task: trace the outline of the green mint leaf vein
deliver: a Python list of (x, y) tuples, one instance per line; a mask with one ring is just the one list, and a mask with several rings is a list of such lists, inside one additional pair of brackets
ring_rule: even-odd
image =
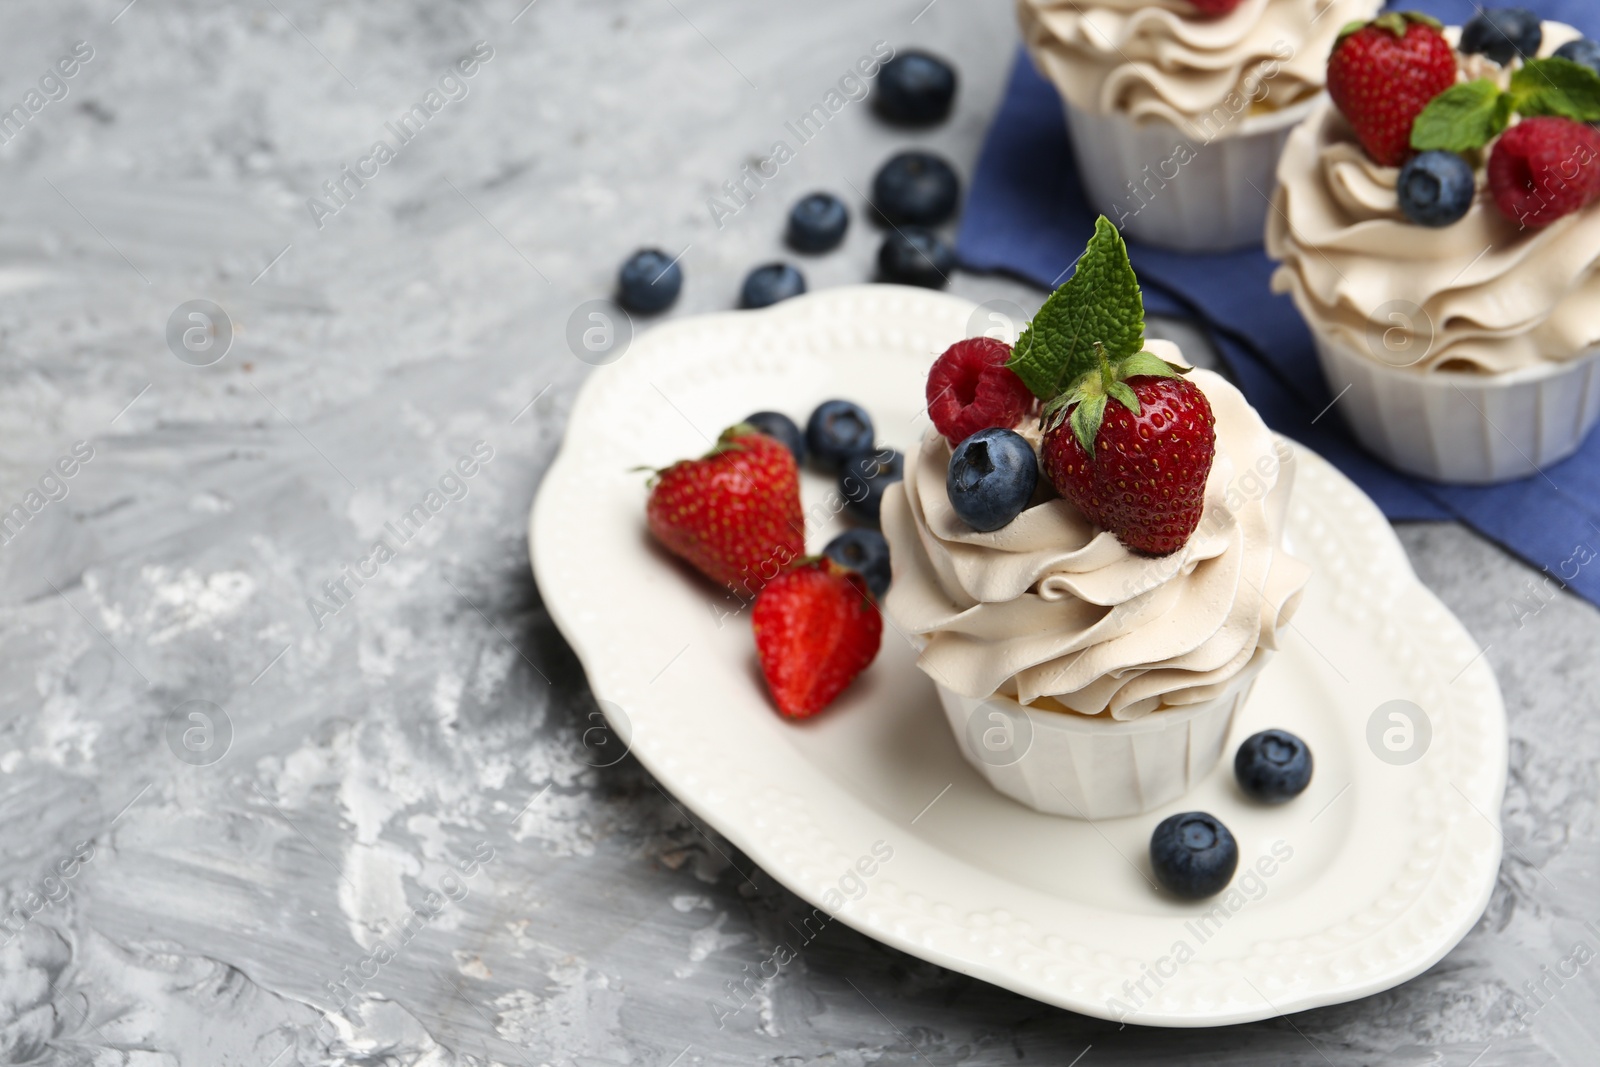
[(1557, 116), (1583, 122), (1600, 121), (1600, 74), (1583, 65), (1562, 57), (1553, 56), (1529, 61), (1511, 75), (1511, 93), (1516, 111), (1525, 116)]
[[(1433, 99), (1416, 118), (1411, 131), (1411, 147), (1419, 151), (1436, 150), (1463, 152), (1482, 147), (1508, 127), (1516, 95), (1503, 93), (1490, 79), (1478, 79), (1451, 87)], [(1600, 77), (1590, 73), (1599, 83)]]
[(1144, 311), (1139, 286), (1120, 233), (1106, 217), (1098, 217), (1094, 234), (1071, 279), (1053, 292), (1016, 342), (1008, 365), (1037, 397), (1049, 401), (1098, 365), (1094, 344), (1102, 345), (1108, 359), (1121, 360), (1141, 352), (1144, 339)]

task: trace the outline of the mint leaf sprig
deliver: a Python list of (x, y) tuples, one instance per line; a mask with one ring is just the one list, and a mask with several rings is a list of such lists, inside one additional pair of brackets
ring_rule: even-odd
[(1370, 26), (1376, 26), (1386, 30), (1399, 38), (1405, 38), (1409, 23), (1418, 23), (1436, 30), (1443, 30), (1443, 24), (1439, 19), (1418, 11), (1386, 11), (1369, 20), (1359, 19), (1349, 21), (1340, 28), (1335, 41), (1335, 50), (1345, 38)]
[(1432, 100), (1413, 123), (1410, 146), (1418, 151), (1443, 150), (1461, 153), (1479, 149), (1508, 128), (1513, 113), (1524, 117), (1555, 116), (1582, 122), (1600, 122), (1600, 73), (1564, 57), (1554, 56), (1528, 60), (1511, 75), (1510, 90), (1502, 90), (1491, 79), (1480, 79), (1455, 85)]
[(1008, 366), (1045, 405), (1040, 419), (1044, 430), (1053, 430), (1070, 416), (1073, 434), (1091, 457), (1095, 454), (1094, 443), (1109, 400), (1116, 400), (1137, 415), (1140, 402), (1125, 380), (1139, 376), (1178, 377), (1188, 371), (1144, 350), (1144, 311), (1141, 292), (1119, 230), (1103, 215), (1096, 220), (1095, 231), (1071, 278), (1050, 295), (1014, 345)]
[(1072, 277), (1053, 292), (1018, 338), (1008, 365), (1038, 398), (1048, 402), (1097, 365), (1094, 343), (1101, 343), (1110, 359), (1121, 359), (1142, 350), (1144, 339), (1144, 311), (1139, 286), (1121, 236), (1113, 224), (1102, 214)]

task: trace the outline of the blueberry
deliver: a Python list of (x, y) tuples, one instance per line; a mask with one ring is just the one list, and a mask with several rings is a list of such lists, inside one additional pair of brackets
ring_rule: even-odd
[(1272, 804), (1287, 802), (1305, 790), (1313, 775), (1313, 761), (1309, 748), (1300, 738), (1286, 731), (1271, 729), (1256, 733), (1243, 742), (1237, 752), (1234, 764), (1236, 778), (1242, 790), (1253, 799)]
[(875, 523), (879, 520), (882, 498), (888, 486), (903, 479), (904, 458), (901, 453), (887, 448), (860, 454), (846, 460), (840, 469), (838, 487), (845, 499), (847, 509), (857, 517)]
[(1476, 180), (1473, 168), (1459, 155), (1449, 151), (1433, 150), (1418, 154), (1406, 163), (1396, 184), (1400, 207), (1406, 218), (1417, 224), (1430, 227), (1441, 227), (1453, 224), (1468, 212), (1476, 195)]
[(683, 277), (681, 267), (662, 251), (654, 248), (637, 251), (625, 261), (618, 274), (618, 302), (627, 310), (639, 313), (652, 313), (661, 311), (671, 306), (680, 293)]
[(915, 227), (905, 227), (887, 233), (877, 255), (880, 281), (940, 289), (946, 285), (955, 266), (955, 254), (950, 245), (933, 231)]
[(1567, 59), (1589, 68), (1600, 74), (1600, 43), (1587, 38), (1582, 38), (1564, 44), (1554, 52), (1555, 56)]
[(950, 64), (930, 54), (919, 51), (909, 51), (894, 57), (884, 64), (878, 76), (874, 102), (875, 109), (885, 120), (902, 125), (927, 125), (943, 121), (950, 112), (957, 85), (956, 73)]
[(1028, 506), (1038, 482), (1037, 458), (1030, 444), (1014, 431), (997, 427), (977, 431), (960, 443), (952, 454), (947, 471), (947, 491), (952, 507), (963, 520), (979, 532), (990, 532), (1006, 526)]
[(746, 417), (743, 422), (753, 427), (762, 433), (777, 440), (788, 448), (794, 456), (797, 465), (804, 462), (806, 451), (804, 435), (796, 423), (786, 415), (771, 411), (759, 411)]
[(785, 263), (777, 262), (757, 267), (748, 274), (741, 289), (740, 308), (750, 309), (766, 307), (807, 292), (804, 276), (794, 267)]
[(796, 203), (790, 212), (786, 237), (790, 246), (799, 252), (816, 253), (830, 251), (841, 243), (848, 227), (849, 215), (846, 206), (839, 198), (828, 193), (816, 192), (806, 196)]
[(1173, 893), (1184, 898), (1197, 899), (1213, 895), (1226, 887), (1237, 867), (1238, 849), (1233, 834), (1218, 820), (1205, 812), (1189, 812), (1171, 816), (1160, 823), (1151, 836), (1150, 859), (1157, 882)]
[(875, 431), (871, 418), (864, 409), (850, 401), (835, 399), (826, 401), (815, 409), (808, 420), (806, 431), (806, 442), (809, 453), (826, 466), (836, 466), (851, 457), (871, 450), (875, 437)]
[(867, 528), (856, 528), (847, 531), (832, 539), (823, 550), (823, 555), (841, 565), (859, 572), (865, 580), (874, 597), (882, 599), (891, 583), (891, 571), (889, 549), (885, 538), (879, 531)]
[(960, 182), (953, 168), (941, 157), (923, 151), (906, 151), (891, 157), (879, 170), (874, 178), (872, 199), (877, 210), (890, 224), (937, 225), (951, 218), (956, 211), (960, 192)]
[(1461, 34), (1459, 50), (1464, 54), (1483, 54), (1501, 66), (1507, 65), (1514, 56), (1519, 54), (1526, 59), (1536, 57), (1542, 42), (1542, 28), (1539, 16), (1521, 8), (1485, 9), (1465, 24)]

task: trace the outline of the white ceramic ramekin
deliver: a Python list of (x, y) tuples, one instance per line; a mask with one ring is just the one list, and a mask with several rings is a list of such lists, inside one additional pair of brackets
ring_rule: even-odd
[(1309, 113), (1322, 93), (1283, 109), (1258, 115), (1245, 114), (1207, 127), (1212, 139), (1192, 136), (1162, 119), (1136, 123), (1121, 115), (1103, 115), (1082, 111), (1063, 98), (1067, 126), (1078, 163), (1078, 172), (1091, 206), (1137, 240), (1178, 251), (1218, 252), (1260, 244), (1275, 184), (1277, 163), (1290, 130)]
[(1574, 453), (1600, 418), (1600, 347), (1564, 363), (1552, 363), (1500, 374), (1422, 370), (1391, 366), (1313, 330), (1317, 352), (1336, 407), (1363, 446), (1398, 469), (1442, 483), (1491, 484), (1533, 475)]
[(1138, 719), (1118, 722), (1106, 715), (1090, 716), (1032, 708), (1000, 695), (978, 701), (938, 685), (940, 700), (964, 757), (998, 791), (1039, 812), (1088, 820), (1140, 815), (1180, 797), (1212, 771), (1220, 756), (1236, 710), (1243, 704), (1267, 656), (1260, 656), (1216, 700), (1157, 711)]

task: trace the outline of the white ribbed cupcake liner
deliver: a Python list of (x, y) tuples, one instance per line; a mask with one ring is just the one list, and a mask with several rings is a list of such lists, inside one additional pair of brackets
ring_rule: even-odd
[[(1123, 115), (1101, 115), (1080, 110), (1063, 98), (1067, 126), (1077, 159), (1079, 175), (1091, 205), (1129, 235), (1149, 244), (1181, 251), (1216, 252), (1261, 244), (1276, 179), (1277, 162), (1290, 131), (1310, 110), (1321, 94), (1278, 111), (1240, 117), (1221, 127), (1211, 141), (1193, 137), (1166, 121), (1152, 120), (1136, 124)], [(1193, 157), (1181, 164), (1180, 145), (1188, 145)]]
[(1335, 406), (1358, 439), (1370, 451), (1401, 470), (1442, 483), (1491, 484), (1531, 476), (1573, 454), (1600, 418), (1600, 347), (1569, 361), (1498, 374), (1418, 370), (1391, 366), (1313, 330), (1317, 352), (1331, 393), (1339, 397)]
[(1089, 716), (1031, 708), (999, 695), (978, 701), (937, 685), (940, 699), (964, 757), (997, 791), (1039, 812), (1088, 820), (1115, 818), (1145, 813), (1180, 797), (1208, 775), (1219, 760), (1236, 710), (1244, 703), (1267, 656), (1261, 656), (1219, 697), (1208, 702), (1154, 712), (1140, 719), (1118, 722), (1105, 715)]

